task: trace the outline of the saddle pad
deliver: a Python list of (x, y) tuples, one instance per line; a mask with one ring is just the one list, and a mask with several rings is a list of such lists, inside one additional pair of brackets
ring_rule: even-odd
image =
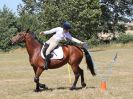
[[(51, 59), (62, 59), (63, 57), (63, 50), (61, 46), (57, 47), (59, 48), (53, 50), (51, 53), (53, 56)], [(45, 58), (43, 52), (44, 44), (41, 50), (41, 56), (44, 60)]]

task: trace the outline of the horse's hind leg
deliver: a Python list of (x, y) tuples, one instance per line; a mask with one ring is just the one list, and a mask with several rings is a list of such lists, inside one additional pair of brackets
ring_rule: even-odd
[(76, 85), (80, 75), (78, 65), (73, 65), (71, 66), (75, 76), (75, 80), (71, 88), (69, 89), (72, 90), (76, 89)]
[(84, 72), (79, 66), (79, 72), (81, 76), (81, 83), (82, 87), (86, 87), (86, 85), (84, 81)]

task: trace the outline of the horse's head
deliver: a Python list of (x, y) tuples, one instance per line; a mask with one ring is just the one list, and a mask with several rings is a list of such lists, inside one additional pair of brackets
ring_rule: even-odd
[(15, 35), (17, 36), (12, 37), (11, 42), (13, 44), (21, 42), (24, 42), (26, 38), (26, 36), (29, 32), (29, 28), (27, 31), (19, 32)]

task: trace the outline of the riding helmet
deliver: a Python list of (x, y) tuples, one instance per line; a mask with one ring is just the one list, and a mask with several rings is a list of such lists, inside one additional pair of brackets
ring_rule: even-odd
[(70, 23), (66, 21), (65, 23), (64, 21), (63, 28), (63, 29), (67, 29), (65, 30), (71, 29), (71, 27)]

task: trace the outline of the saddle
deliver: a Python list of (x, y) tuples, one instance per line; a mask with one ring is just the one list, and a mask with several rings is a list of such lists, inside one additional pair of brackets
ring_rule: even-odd
[[(55, 49), (51, 51), (50, 55), (50, 59), (62, 59), (63, 57), (63, 51), (62, 47), (58, 45)], [(41, 54), (42, 58), (45, 59), (46, 53), (45, 55), (47, 48), (50, 46), (48, 44), (44, 43), (43, 47), (42, 45)]]

